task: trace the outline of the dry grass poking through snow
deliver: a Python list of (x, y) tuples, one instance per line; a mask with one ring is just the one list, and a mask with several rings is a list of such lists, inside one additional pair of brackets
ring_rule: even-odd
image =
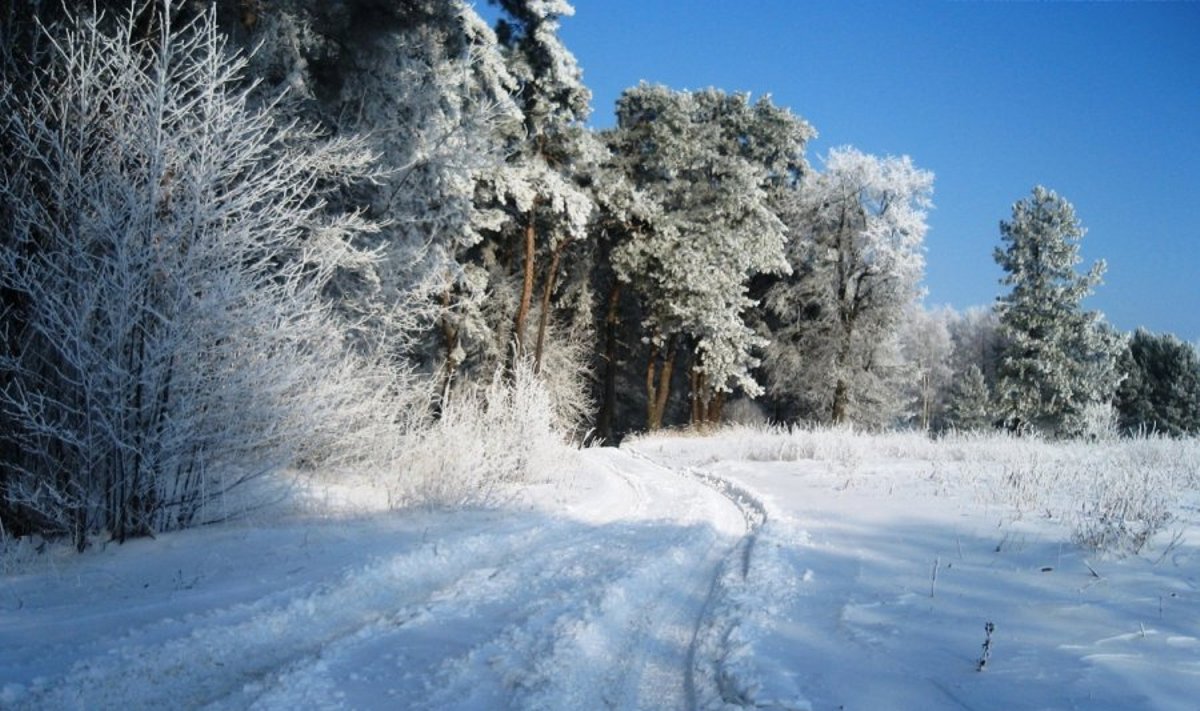
[(1012, 506), (1020, 515), (1037, 515), (1059, 520), (1071, 528), (1073, 541), (1087, 549), (1119, 555), (1139, 553), (1156, 533), (1174, 530), (1173, 522), (1200, 514), (1200, 440), (1157, 437), (1087, 441), (1049, 441), (1035, 437), (1018, 437), (1003, 433), (958, 433), (933, 439), (919, 432), (865, 433), (846, 428), (762, 427), (734, 426), (711, 433), (711, 446), (689, 451), (702, 451), (707, 463), (718, 461), (816, 461), (833, 463), (850, 476), (870, 476), (870, 471), (891, 462), (923, 462), (929, 467), (930, 479), (942, 479), (949, 489), (969, 488), (988, 503)]

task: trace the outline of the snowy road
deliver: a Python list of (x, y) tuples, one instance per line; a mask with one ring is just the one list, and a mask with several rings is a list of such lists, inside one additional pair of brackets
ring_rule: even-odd
[[(1073, 544), (1067, 523), (1039, 512), (1029, 516), (994, 496), (1010, 483), (1005, 468), (961, 456), (960, 444), (804, 431), (785, 435), (733, 431), (711, 437), (646, 437), (621, 450), (589, 450), (562, 461), (562, 477), (530, 489), (506, 510), (298, 517), (189, 531), (78, 554), (51, 551), (25, 574), (0, 576), (0, 709), (703, 709), (1001, 711), (1020, 709), (1196, 711), (1200, 688), (1200, 504), (1193, 490), (1142, 555), (1099, 555)], [(344, 479), (321, 490), (334, 502), (364, 501), (364, 489)], [(986, 671), (978, 666), (986, 622), (996, 623)]]
[(558, 516), (536, 506), (517, 514), (476, 512), (362, 519), (193, 532), (135, 543), (62, 563), (57, 572), (8, 579), (0, 593), (0, 707), (41, 709), (100, 708), (529, 708), (689, 708), (711, 705), (729, 686), (721, 667), (732, 621), (714, 619), (724, 582), (741, 569), (755, 513), (700, 480), (617, 450), (583, 452), (582, 475), (555, 493)]

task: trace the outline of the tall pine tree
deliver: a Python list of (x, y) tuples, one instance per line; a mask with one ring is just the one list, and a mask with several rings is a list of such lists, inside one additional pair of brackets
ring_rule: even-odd
[(1007, 274), (1001, 282), (1013, 289), (997, 302), (1001, 335), (1005, 342), (998, 369), (997, 400), (1006, 424), (1013, 429), (1035, 429), (1051, 435), (1071, 435), (1079, 432), (1084, 409), (1090, 405), (1110, 402), (1116, 385), (1115, 355), (1118, 347), (1111, 332), (1103, 327), (1099, 313), (1083, 311), (1081, 303), (1100, 282), (1106, 264), (1098, 262), (1084, 275), (1074, 270), (1081, 260), (1078, 246), (1085, 232), (1069, 202), (1042, 186), (1037, 186), (1029, 197), (1013, 205), (1011, 221), (1000, 223), (1003, 246), (995, 250), (995, 259)]
[(631, 182), (652, 207), (643, 226), (613, 248), (612, 260), (619, 280), (632, 286), (643, 309), (643, 341), (649, 345), (646, 374), (648, 427), (654, 429), (662, 424), (678, 355), (690, 353), (691, 420), (696, 423), (718, 419), (724, 395), (738, 389), (754, 397), (762, 390), (750, 374), (759, 363), (753, 352), (765, 345), (746, 322), (745, 313), (757, 304), (748, 296), (748, 281), (757, 274), (786, 272), (785, 228), (775, 212), (772, 197), (775, 187), (803, 169), (803, 148), (814, 132), (807, 123), (764, 98), (751, 104), (748, 96), (713, 90), (691, 92), (644, 84), (625, 91), (618, 102), (618, 129), (612, 142)]

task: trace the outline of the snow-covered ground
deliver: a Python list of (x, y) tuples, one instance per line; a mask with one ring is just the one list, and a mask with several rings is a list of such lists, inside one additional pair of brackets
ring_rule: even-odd
[(704, 703), (714, 686), (697, 651), (720, 646), (705, 640), (714, 580), (748, 528), (741, 508), (708, 486), (631, 455), (611, 449), (584, 451), (571, 477), (535, 490), (515, 511), (381, 514), (191, 531), (56, 559), (37, 573), (7, 576), (0, 587), (0, 708), (430, 708), (682, 708)]
[[(742, 707), (816, 709), (1200, 709), (1200, 536), (1194, 498), (1176, 501), (1176, 517), (1135, 556), (1097, 555), (1075, 544), (1068, 522), (996, 496), (996, 479), (1012, 480), (1012, 471), (975, 466), (967, 459), (917, 448), (863, 447), (865, 439), (828, 437), (818, 442), (733, 432), (707, 438), (659, 437), (564, 458), (561, 477), (531, 489), (502, 511), (373, 512), (363, 490), (325, 488), (323, 502), (338, 501), (339, 514), (308, 514), (179, 533), (73, 555), (52, 551), (0, 579), (0, 709), (283, 708), (650, 709)], [(986, 670), (977, 671), (987, 621), (996, 626)]]
[[(745, 653), (759, 666), (760, 698), (791, 698), (797, 707), (817, 709), (995, 709), (1167, 709), (1200, 710), (1200, 530), (1196, 491), (1175, 492), (1174, 518), (1136, 555), (1100, 554), (1073, 543), (1071, 522), (1008, 503), (1013, 475), (1029, 463), (1052, 470), (1056, 445), (1018, 445), (996, 457), (1026, 464), (992, 467), (981, 461), (989, 446), (938, 445), (899, 437), (892, 442), (832, 433), (766, 437), (735, 433), (711, 438), (656, 438), (632, 445), (648, 456), (734, 482), (763, 501), (769, 516), (755, 543), (750, 564), (750, 582), (788, 590), (788, 597), (773, 596), (770, 624), (761, 626)], [(1181, 470), (1193, 488), (1200, 463), (1192, 446), (1163, 443), (1159, 449), (1191, 458)], [(994, 625), (990, 655), (983, 671), (978, 670), (988, 622)], [(1086, 445), (1071, 445), (1062, 456), (1082, 458)], [(1109, 444), (1119, 455), (1128, 445)]]

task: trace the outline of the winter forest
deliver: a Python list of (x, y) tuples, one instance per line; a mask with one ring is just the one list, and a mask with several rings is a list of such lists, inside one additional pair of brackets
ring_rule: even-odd
[(79, 546), (101, 530), (120, 540), (223, 519), (258, 478), (283, 468), (387, 470), (396, 502), (470, 503), (499, 483), (519, 481), (551, 442), (618, 442), (626, 433), (732, 422), (938, 432), (997, 429), (1053, 439), (1137, 432), (1187, 436), (1200, 430), (1200, 361), (1193, 346), (1168, 334), (1119, 333), (1082, 302), (1102, 282), (1103, 262), (1077, 273), (1083, 220), (1064, 197), (1040, 186), (998, 211), (996, 260), (1006, 273), (996, 304), (963, 312), (922, 307), (923, 240), (935, 177), (906, 156), (874, 156), (843, 146), (812, 162), (804, 152), (817, 130), (790, 108), (721, 88), (689, 91), (645, 84), (628, 88), (617, 103), (615, 129), (589, 129), (590, 93), (556, 30), (573, 9), (563, 0), (494, 0), (501, 18), (492, 28), (463, 0), (114, 2), (10, 2), (0, 20), (3, 65), (0, 186), (0, 515), (6, 536), (67, 536)]
[[(1039, 184), (995, 208), (996, 301), (962, 311), (925, 306), (926, 242), (936, 183), (919, 159), (838, 147), (816, 155), (817, 130), (794, 108), (729, 87), (689, 90), (642, 82), (597, 107), (560, 29), (575, 11), (568, 0), (28, 0), (0, 3), (0, 709), (789, 709), (1007, 709), (1193, 710), (1200, 693), (1200, 354), (1171, 333), (1121, 332), (1088, 305), (1107, 267), (1081, 258), (1087, 220), (1065, 196)], [(592, 111), (616, 113), (610, 128), (595, 128)]]

